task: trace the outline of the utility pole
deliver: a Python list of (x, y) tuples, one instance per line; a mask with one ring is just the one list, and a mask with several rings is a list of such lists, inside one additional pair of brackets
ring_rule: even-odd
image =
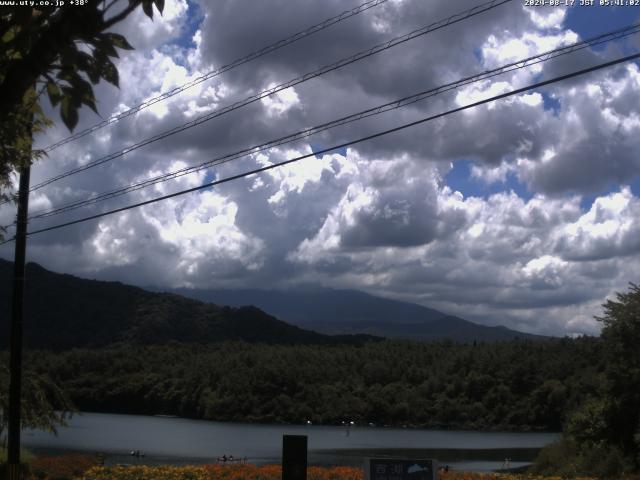
[(9, 480), (19, 480), (21, 475), (20, 468), (21, 403), (22, 389), (22, 365), (23, 321), (25, 275), (26, 237), (30, 176), (30, 158), (27, 159), (20, 172), (16, 227), (12, 308), (12, 315), (10, 333), (10, 376), (9, 399), (8, 446), (8, 456)]

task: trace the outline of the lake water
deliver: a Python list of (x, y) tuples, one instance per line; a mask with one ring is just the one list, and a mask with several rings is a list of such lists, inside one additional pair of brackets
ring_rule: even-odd
[[(27, 430), (23, 432), (22, 441), (24, 446), (37, 452), (76, 451), (106, 454), (106, 464), (127, 463), (161, 464), (211, 463), (224, 454), (239, 458), (246, 457), (251, 464), (280, 463), (283, 434), (308, 435), (309, 464), (324, 465), (349, 465), (360, 466), (366, 456), (401, 456), (417, 458), (434, 458), (455, 468), (474, 470), (490, 470), (502, 468), (505, 459), (509, 457), (511, 467), (526, 465), (533, 459), (540, 448), (558, 439), (560, 435), (553, 433), (491, 433), (467, 431), (447, 431), (354, 426), (348, 430), (344, 427), (307, 425), (269, 425), (226, 423), (178, 418), (91, 413), (75, 414), (67, 427), (60, 428), (57, 436), (41, 431)], [(138, 449), (146, 455), (142, 458), (131, 457), (128, 452)]]

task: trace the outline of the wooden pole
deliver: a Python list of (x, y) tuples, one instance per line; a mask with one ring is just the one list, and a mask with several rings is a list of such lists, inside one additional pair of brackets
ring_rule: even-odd
[(9, 480), (20, 480), (20, 450), (21, 416), (22, 368), (22, 350), (24, 295), (25, 277), (26, 237), (30, 176), (30, 167), (27, 163), (22, 169), (20, 174), (15, 243), (14, 269), (11, 326), (10, 331), (10, 376), (9, 399), (8, 446), (8, 456)]

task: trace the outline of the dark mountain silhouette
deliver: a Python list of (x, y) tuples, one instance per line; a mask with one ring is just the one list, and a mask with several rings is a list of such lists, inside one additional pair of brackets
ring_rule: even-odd
[[(207, 343), (230, 340), (278, 344), (317, 344), (360, 343), (374, 339), (369, 336), (328, 336), (296, 327), (279, 320), (255, 307), (247, 306), (237, 308), (214, 305), (171, 293), (156, 293), (120, 283), (88, 280), (69, 275), (51, 272), (31, 262), (27, 267), (24, 332), (25, 346), (33, 348), (48, 348), (56, 350), (87, 346), (98, 347), (119, 342), (135, 344), (163, 344), (172, 342), (191, 343)], [(0, 348), (7, 348), (9, 340), (9, 325), (12, 285), (13, 263), (0, 259)]]
[(546, 338), (509, 329), (503, 326), (484, 326), (416, 304), (377, 297), (360, 291), (310, 288), (287, 291), (250, 289), (240, 290), (211, 290), (179, 289), (173, 291), (182, 295), (204, 301), (234, 306), (253, 305), (285, 321), (301, 327), (328, 334), (346, 334), (363, 333), (391, 338), (401, 338), (417, 340), (437, 340), (447, 338), (460, 342), (512, 340), (514, 338)]

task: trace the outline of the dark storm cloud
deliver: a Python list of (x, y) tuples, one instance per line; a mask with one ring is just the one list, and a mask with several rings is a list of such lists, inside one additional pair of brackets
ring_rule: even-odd
[[(305, 85), (302, 100), (307, 125), (312, 125), (341, 114), (359, 111), (364, 106), (371, 106), (433, 87), (474, 71), (482, 71), (474, 52), (479, 43), (507, 18), (514, 29), (527, 22), (526, 17), (514, 13), (519, 8), (513, 3), (474, 17), (472, 30), (465, 24), (455, 25), (419, 38), (329, 74), (321, 80), (316, 78)], [(258, 91), (277, 76), (283, 81), (293, 78), (292, 71), (301, 74), (396, 36), (444, 18), (470, 7), (468, 2), (431, 3), (406, 1), (391, 2), (311, 37), (295, 48), (287, 48), (262, 58), (248, 68), (236, 69), (228, 79), (235, 86), (241, 85), (246, 91)], [(290, 2), (266, 1), (259, 4), (244, 2), (221, 2), (201, 5), (206, 14), (202, 30), (202, 48), (204, 61), (218, 65), (242, 55), (271, 38), (280, 38), (287, 25), (310, 25), (345, 7), (338, 1), (316, 2), (310, 1)], [(412, 148), (414, 133), (399, 138), (392, 150), (397, 153)], [(387, 116), (375, 126), (398, 125), (398, 117)], [(269, 79), (258, 74), (263, 67), (274, 70)], [(357, 148), (378, 150), (385, 141)], [(372, 128), (361, 130), (356, 126), (349, 130), (356, 137)], [(256, 15), (245, 15), (248, 8), (259, 9)], [(421, 151), (427, 151), (428, 142), (418, 142)], [(290, 124), (295, 125), (299, 120), (292, 117)], [(345, 110), (345, 101), (354, 107)], [(425, 102), (417, 106), (422, 111)], [(333, 139), (333, 132), (326, 136)]]

